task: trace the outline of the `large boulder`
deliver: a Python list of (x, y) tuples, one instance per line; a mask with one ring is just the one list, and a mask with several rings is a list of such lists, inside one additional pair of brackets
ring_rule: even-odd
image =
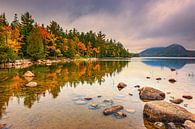
[(145, 104), (144, 108), (144, 112), (143, 112), (145, 117), (149, 120), (155, 121), (166, 122), (166, 123), (171, 122), (182, 123), (186, 121), (184, 120), (188, 120), (195, 121), (195, 115), (189, 112), (185, 109), (181, 107), (174, 104), (163, 101), (152, 101), (154, 102), (149, 102)]
[(103, 112), (104, 115), (110, 115), (119, 111), (123, 109), (124, 107), (120, 105), (116, 105), (118, 106), (113, 106), (109, 108), (104, 109)]
[(37, 82), (30, 82), (25, 85), (28, 87), (36, 87), (37, 86)]
[(28, 72), (25, 72), (23, 76), (26, 77), (34, 77), (35, 75), (30, 71), (26, 71)]
[(155, 89), (151, 87), (144, 87), (139, 90), (140, 92), (139, 93), (140, 99), (147, 101), (148, 100), (161, 100), (165, 99), (165, 93), (157, 89)]

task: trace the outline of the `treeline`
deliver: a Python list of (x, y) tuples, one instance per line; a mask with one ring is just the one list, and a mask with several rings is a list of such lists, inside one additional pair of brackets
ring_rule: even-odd
[(92, 31), (86, 32), (79, 32), (75, 29), (69, 30), (64, 31), (57, 22), (51, 21), (49, 25), (45, 26), (46, 25), (36, 23), (32, 16), (29, 12), (25, 12), (27, 13), (21, 15), (21, 18), (20, 22), (16, 13), (13, 20), (10, 24), (6, 19), (5, 12), (0, 17), (0, 61), (1, 63), (13, 61), (17, 58), (30, 58), (34, 60), (42, 59), (47, 58), (54, 58), (63, 57), (70, 58), (91, 57), (95, 57), (99, 58), (108, 57), (129, 57), (131, 56), (127, 49), (125, 49), (121, 43), (111, 39), (106, 39), (106, 35), (101, 32), (96, 33)]

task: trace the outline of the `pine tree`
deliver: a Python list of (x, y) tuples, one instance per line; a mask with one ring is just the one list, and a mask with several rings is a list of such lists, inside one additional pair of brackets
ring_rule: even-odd
[(35, 28), (33, 28), (31, 32), (30, 33), (30, 34), (27, 39), (28, 44), (27, 49), (27, 54), (34, 60), (36, 60), (41, 59), (45, 57), (44, 51), (44, 47), (43, 42), (41, 36), (39, 32), (39, 30), (36, 26)]

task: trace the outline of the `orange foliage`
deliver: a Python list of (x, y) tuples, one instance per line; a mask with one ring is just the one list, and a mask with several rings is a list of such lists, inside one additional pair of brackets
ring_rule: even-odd
[(83, 50), (84, 51), (88, 50), (87, 49), (84, 43), (80, 42), (78, 44), (79, 49)]

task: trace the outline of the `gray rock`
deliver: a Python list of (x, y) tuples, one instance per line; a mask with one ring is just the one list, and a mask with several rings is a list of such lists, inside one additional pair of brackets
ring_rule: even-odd
[(109, 108), (104, 109), (103, 112), (104, 115), (110, 115), (119, 111), (123, 109), (124, 107), (120, 105), (116, 105), (118, 106), (113, 106)]
[(189, 120), (186, 120), (184, 124), (185, 129), (195, 129), (195, 123)]
[(25, 86), (30, 87), (36, 87), (37, 86), (37, 82), (30, 82), (25, 85)]
[(23, 76), (26, 77), (34, 77), (35, 75), (30, 71), (26, 71), (28, 72), (25, 72)]
[(195, 121), (195, 115), (191, 113), (185, 109), (177, 105), (163, 101), (152, 101), (154, 102), (149, 102), (145, 104), (144, 109), (144, 116), (150, 120), (165, 122), (175, 122), (182, 123), (186, 120), (190, 120)]
[(155, 89), (151, 87), (144, 87), (140, 89), (139, 92), (140, 99), (148, 101), (146, 100), (161, 100), (165, 99), (165, 93), (157, 89)]

